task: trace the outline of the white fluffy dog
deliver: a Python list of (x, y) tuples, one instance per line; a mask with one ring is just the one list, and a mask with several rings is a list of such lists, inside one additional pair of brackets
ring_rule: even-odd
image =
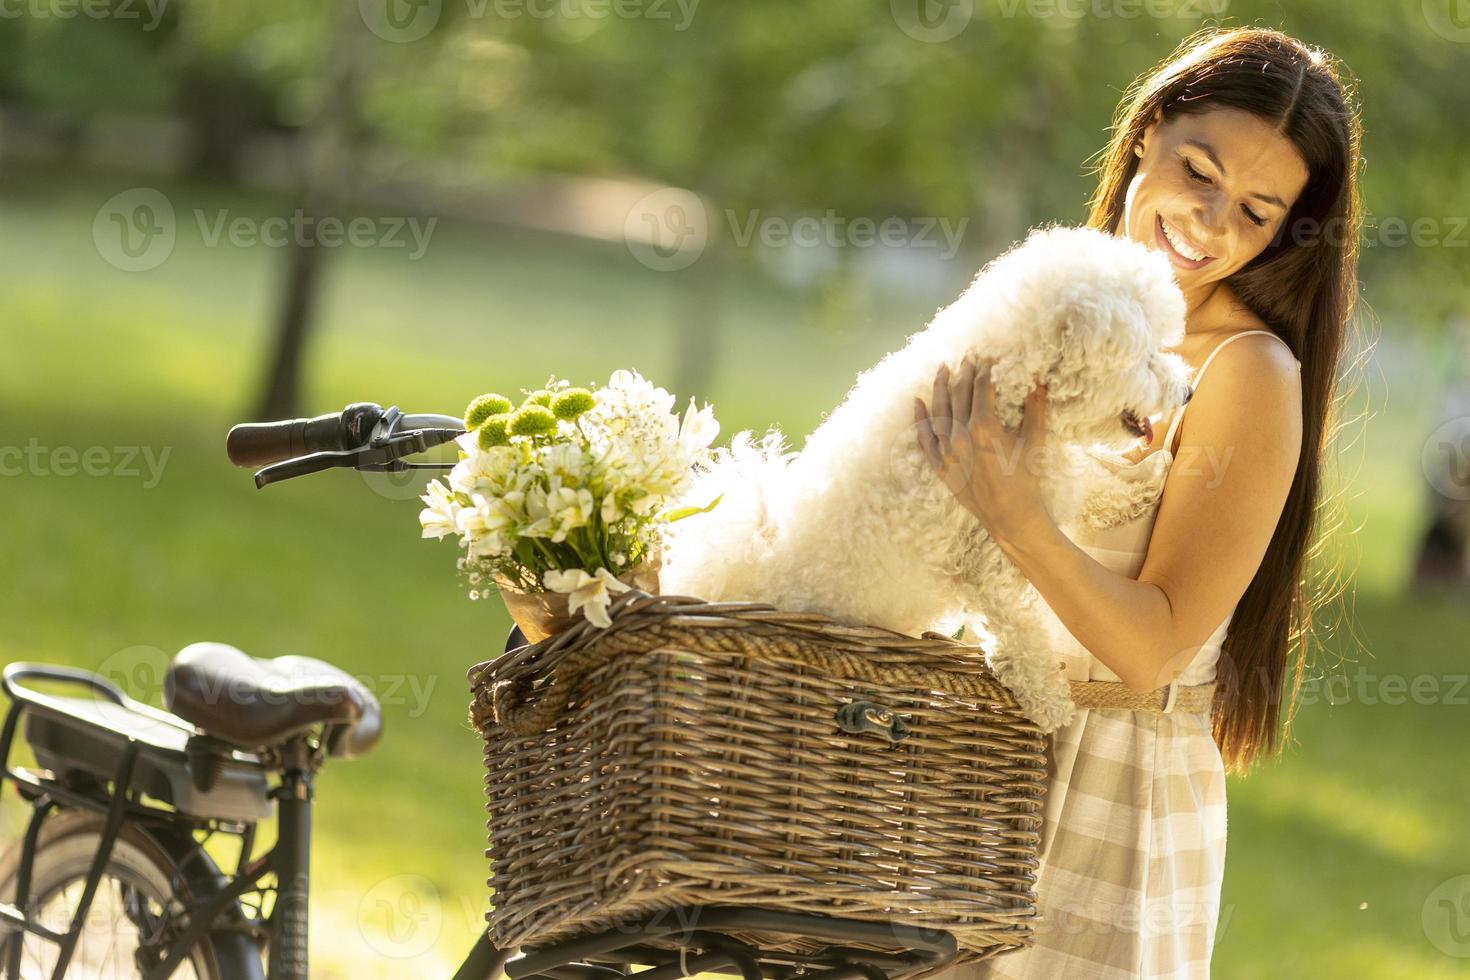
[(929, 403), (940, 363), (956, 368), (967, 351), (991, 360), (997, 419), (1009, 430), (1019, 426), (1025, 397), (1040, 380), (1047, 384), (1046, 426), (1037, 464), (1044, 505), (1060, 527), (1083, 521), (1103, 527), (1130, 519), (1158, 493), (1118, 477), (1086, 455), (1089, 448), (1123, 452), (1151, 431), (1147, 419), (1175, 411), (1189, 396), (1191, 369), (1179, 356), (1160, 350), (1183, 339), (1185, 304), (1165, 257), (1139, 243), (1087, 228), (1046, 225), (984, 266), (963, 294), (899, 349), (860, 375), (840, 406), (817, 428), (799, 454), (784, 451), (780, 429), (771, 429), (758, 444), (743, 430), (698, 474), (683, 501), (702, 505), (723, 493), (719, 506), (671, 525), (663, 550), (659, 591), (717, 601), (761, 602), (917, 636), (931, 629), (952, 633), (958, 621), (988, 639), (986, 661), (1017, 698), (1023, 713), (1046, 733), (1072, 720), (1074, 704), (1044, 628), (1038, 593), (934, 472), (917, 442), (913, 405), (916, 394)]

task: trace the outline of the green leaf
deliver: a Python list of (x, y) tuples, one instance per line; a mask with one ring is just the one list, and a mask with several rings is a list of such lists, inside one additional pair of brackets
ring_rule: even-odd
[(723, 497), (721, 493), (712, 502), (704, 507), (688, 506), (670, 511), (660, 515), (660, 519), (670, 523), (700, 513), (707, 512), (715, 507)]
[(952, 639), (959, 640), (963, 634), (966, 627), (962, 624), (958, 630), (952, 635)]

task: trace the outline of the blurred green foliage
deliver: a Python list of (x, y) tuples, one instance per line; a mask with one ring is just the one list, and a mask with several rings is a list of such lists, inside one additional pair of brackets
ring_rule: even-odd
[[(1432, 332), (1463, 305), (1470, 268), (1470, 230), (1455, 222), (1470, 213), (1463, 163), (1470, 154), (1470, 32), (1453, 19), (1452, 0), (1386, 4), (1371, 0), (1303, 0), (1286, 7), (1264, 0), (979, 0), (927, 6), (930, 16), (970, 12), (959, 31), (930, 29), (905, 2), (747, 0), (737, 3), (510, 0), (164, 0), (153, 31), (141, 0), (109, 0), (141, 11), (139, 19), (20, 18), (10, 21), (0, 46), (0, 99), (84, 113), (121, 110), (236, 114), (249, 121), (289, 129), (309, 122), (326, 95), (337, 54), (356, 66), (355, 133), (363, 159), (412, 177), (453, 170), (494, 179), (546, 172), (639, 176), (694, 190), (723, 208), (787, 213), (972, 218), (971, 250), (991, 252), (1042, 219), (1079, 220), (1093, 180), (1087, 174), (1125, 85), (1165, 57), (1177, 40), (1206, 23), (1278, 27), (1341, 58), (1358, 84), (1364, 119), (1365, 277), (1374, 308)], [(1396, 227), (1435, 221), (1427, 247), (1401, 245)]]

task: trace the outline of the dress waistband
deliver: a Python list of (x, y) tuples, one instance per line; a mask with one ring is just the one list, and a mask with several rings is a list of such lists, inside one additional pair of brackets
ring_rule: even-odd
[(1146, 693), (1134, 692), (1123, 682), (1070, 680), (1069, 685), (1073, 700), (1078, 708), (1112, 708), (1161, 713), (1210, 713), (1213, 704), (1217, 681), (1196, 685), (1181, 685), (1176, 681)]

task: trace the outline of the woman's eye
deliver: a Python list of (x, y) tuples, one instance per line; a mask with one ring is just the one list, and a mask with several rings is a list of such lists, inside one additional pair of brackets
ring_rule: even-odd
[[(1185, 169), (1190, 178), (1204, 184), (1211, 184), (1210, 179), (1194, 167), (1187, 158), (1181, 158)], [(1257, 226), (1263, 226), (1268, 223), (1266, 218), (1257, 215), (1242, 204), (1242, 209), (1250, 221)]]

